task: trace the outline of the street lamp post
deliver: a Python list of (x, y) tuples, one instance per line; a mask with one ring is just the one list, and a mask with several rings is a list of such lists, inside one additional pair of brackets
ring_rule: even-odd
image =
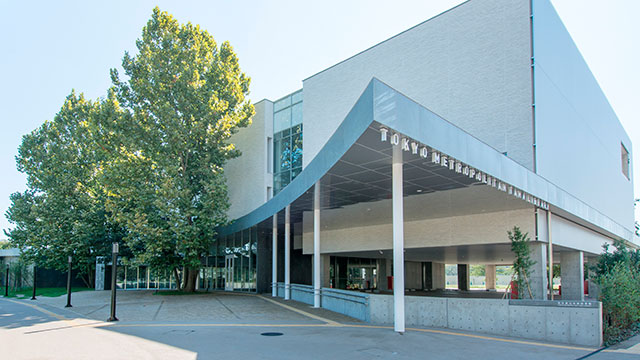
[(34, 265), (33, 270), (33, 289), (32, 296), (31, 300), (37, 300), (36, 297), (36, 286), (37, 274), (36, 276), (37, 270), (37, 266)]
[(107, 321), (111, 322), (119, 320), (116, 316), (116, 284), (117, 262), (117, 257), (119, 250), (119, 244), (115, 241), (112, 245), (112, 261), (111, 284), (111, 314)]
[(70, 254), (68, 257), (68, 267), (67, 286), (67, 303), (65, 307), (72, 307), (71, 302), (71, 279), (72, 261), (72, 257)]

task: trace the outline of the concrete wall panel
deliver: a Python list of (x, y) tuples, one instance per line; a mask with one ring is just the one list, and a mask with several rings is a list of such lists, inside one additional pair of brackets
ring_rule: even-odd
[(312, 160), (344, 118), (373, 76), (377, 78), (495, 148), (511, 157), (528, 168), (533, 169), (532, 88), (530, 62), (531, 53), (529, 0), (486, 0), (467, 2), (408, 30), (303, 81), (305, 98), (304, 111), (304, 167)]

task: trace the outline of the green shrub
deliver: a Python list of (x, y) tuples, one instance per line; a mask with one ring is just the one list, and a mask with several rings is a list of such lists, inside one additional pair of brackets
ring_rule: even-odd
[(599, 277), (600, 291), (600, 299), (603, 304), (603, 315), (604, 337), (606, 343), (613, 343), (619, 341), (629, 336), (636, 325), (640, 320), (640, 274), (625, 263), (622, 262), (612, 265), (608, 272)]
[(596, 281), (600, 287), (600, 300), (603, 306), (603, 314), (604, 340), (606, 344), (612, 344), (627, 338), (639, 329), (640, 325), (640, 250), (628, 250), (623, 242), (617, 240), (614, 244), (615, 248), (614, 252), (609, 252), (609, 246), (605, 244), (603, 253), (599, 256), (598, 261), (593, 269)]

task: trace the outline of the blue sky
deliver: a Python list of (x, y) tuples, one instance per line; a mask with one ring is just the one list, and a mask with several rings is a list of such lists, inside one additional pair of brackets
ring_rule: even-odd
[[(174, 15), (179, 21), (199, 24), (210, 32), (218, 42), (229, 40), (238, 54), (243, 70), (252, 77), (251, 98), (255, 102), (264, 98), (275, 99), (301, 87), (303, 79), (462, 2), (458, 0), (386, 1), (365, 0), (349, 1), (328, 0), (311, 2), (303, 1), (126, 1), (16, 1), (0, 0), (0, 68), (3, 72), (0, 90), (0, 167), (1, 171), (0, 204), (0, 229), (10, 227), (3, 214), (9, 206), (9, 194), (25, 190), (25, 177), (16, 170), (14, 158), (22, 136), (54, 116), (72, 88), (90, 98), (104, 96), (110, 84), (109, 68), (119, 67), (125, 50), (133, 52), (142, 28), (156, 5)], [(640, 71), (637, 66), (640, 53), (637, 36), (640, 32), (640, 24), (634, 18), (640, 11), (640, 0), (551, 0), (636, 147), (640, 146), (640, 120), (637, 102), (640, 98)], [(634, 161), (634, 178), (640, 174), (640, 165)], [(636, 197), (640, 196), (640, 181), (635, 181)]]

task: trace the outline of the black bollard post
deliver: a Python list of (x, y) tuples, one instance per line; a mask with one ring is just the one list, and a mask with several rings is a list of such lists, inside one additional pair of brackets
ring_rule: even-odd
[(33, 289), (32, 296), (31, 300), (37, 300), (36, 297), (36, 288), (37, 274), (36, 276), (37, 270), (37, 268), (34, 264), (33, 271)]
[(117, 264), (117, 256), (119, 249), (119, 243), (113, 243), (112, 256), (112, 261), (111, 284), (111, 314), (107, 321), (111, 322), (115, 321), (119, 321), (116, 315), (116, 286)]
[(67, 303), (65, 307), (72, 307), (71, 302), (71, 280), (72, 260), (72, 256), (68, 256), (68, 267), (67, 286)]

